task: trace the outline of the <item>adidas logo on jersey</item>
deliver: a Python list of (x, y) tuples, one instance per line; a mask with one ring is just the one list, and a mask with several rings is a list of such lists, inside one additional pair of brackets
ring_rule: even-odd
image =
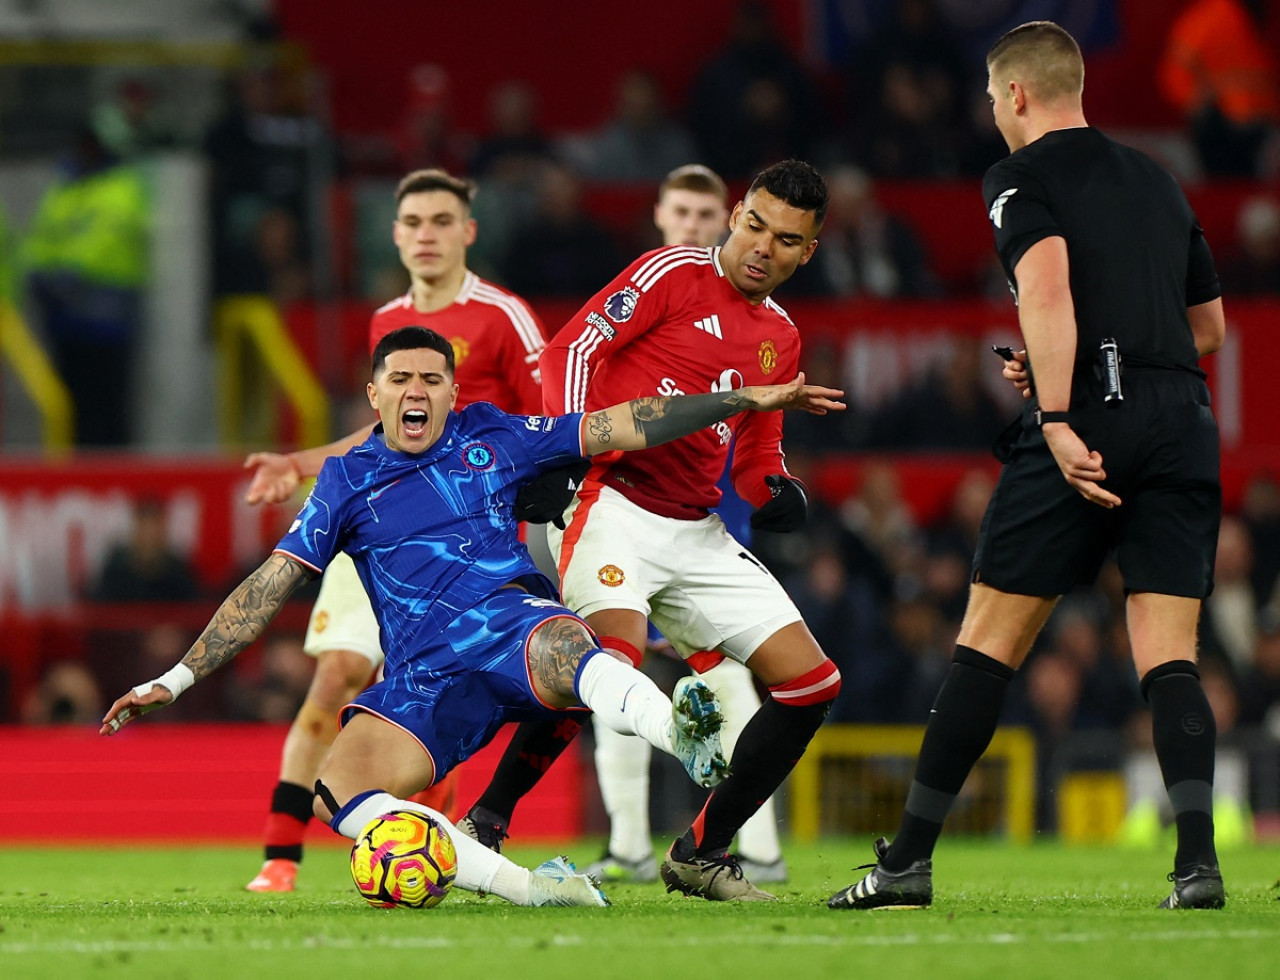
[(1004, 206), (1011, 197), (1017, 192), (1017, 188), (1012, 188), (1001, 193), (994, 201), (989, 211), (989, 217), (996, 228), (1002, 228), (1002, 218)]
[(723, 339), (720, 323), (717, 315), (714, 314), (706, 318), (695, 321), (693, 325), (698, 329), (703, 331), (719, 339)]

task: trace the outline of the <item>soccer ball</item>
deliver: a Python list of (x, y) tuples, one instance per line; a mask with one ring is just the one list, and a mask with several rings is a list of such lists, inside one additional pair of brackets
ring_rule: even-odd
[(362, 830), (351, 851), (351, 871), (357, 889), (369, 904), (379, 908), (429, 908), (439, 904), (447, 895), (456, 877), (457, 861), (454, 845), (443, 827), (429, 816), (412, 811), (393, 811), (377, 817)]

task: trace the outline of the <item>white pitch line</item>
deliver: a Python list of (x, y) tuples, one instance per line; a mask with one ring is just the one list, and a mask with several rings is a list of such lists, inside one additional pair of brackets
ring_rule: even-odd
[[(157, 953), (251, 949), (265, 952), (362, 949), (374, 943), (379, 949), (428, 950), (474, 947), (473, 938), (380, 936), (373, 940), (311, 935), (288, 940), (246, 940), (229, 938), (223, 943), (212, 943), (193, 938), (186, 942), (152, 940), (85, 942), (0, 943), (0, 955), (35, 955), (67, 952), (86, 954)], [(804, 947), (972, 946), (995, 945), (1076, 944), (1117, 940), (1113, 933), (1069, 933), (1029, 935), (1002, 933), (971, 935), (920, 933), (885, 936), (796, 935), (792, 934), (745, 935), (732, 937), (735, 944)], [(1254, 929), (1135, 932), (1119, 938), (1136, 943), (1274, 939), (1275, 931)], [(549, 941), (553, 946), (570, 947), (586, 945), (598, 938), (558, 933), (547, 940), (532, 938), (485, 939), (485, 945), (516, 949), (530, 948)], [(664, 938), (664, 946), (703, 947), (705, 938), (688, 936)], [(616, 936), (610, 941), (614, 948), (627, 943)]]

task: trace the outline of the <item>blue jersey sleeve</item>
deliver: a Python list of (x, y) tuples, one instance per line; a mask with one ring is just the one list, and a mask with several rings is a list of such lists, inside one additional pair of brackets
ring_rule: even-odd
[(318, 572), (322, 572), (337, 553), (343, 548), (342, 513), (346, 495), (342, 491), (345, 482), (339, 460), (331, 459), (326, 461), (312, 490), (290, 528), (274, 550), (290, 555)]
[(507, 416), (513, 431), (519, 434), (518, 442), (529, 462), (537, 472), (576, 462), (585, 458), (582, 433), (583, 413), (573, 413), (563, 416)]

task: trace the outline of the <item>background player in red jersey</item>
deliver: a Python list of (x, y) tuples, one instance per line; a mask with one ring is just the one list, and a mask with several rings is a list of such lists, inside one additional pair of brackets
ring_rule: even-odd
[[(421, 170), (409, 174), (399, 183), (393, 238), (412, 283), (408, 293), (376, 310), (369, 325), (370, 352), (387, 333), (409, 324), (430, 327), (449, 339), (455, 353), (459, 408), (478, 401), (490, 401), (506, 412), (536, 414), (542, 409), (537, 359), (545, 343), (543, 328), (524, 300), (477, 276), (466, 267), (466, 250), (475, 240), (477, 229), (470, 212), (476, 185), (440, 170)], [(341, 554), (327, 569), (308, 626), (304, 649), (318, 661), (306, 699), (286, 738), (265, 835), (265, 862), (259, 874), (245, 887), (252, 891), (292, 891), (295, 883), (305, 829), (312, 812), (313, 783), (321, 761), (336, 736), (338, 711), (365, 687), (382, 662), (378, 628), (366, 594), (350, 559)], [(338, 455), (367, 439), (372, 424), (330, 444), (290, 454), (253, 453), (245, 463), (256, 470), (246, 498), (251, 502), (278, 502), (290, 498), (303, 478), (316, 475), (329, 455)], [(456, 774), (452, 774), (423, 793), (423, 802), (452, 816), (455, 809)]]
[[(821, 650), (778, 582), (712, 515), (731, 440), (737, 440), (731, 475), (740, 494), (755, 506), (753, 528), (787, 531), (801, 526), (807, 505), (805, 489), (784, 468), (779, 420), (750, 418), (707, 428), (657, 449), (625, 457), (598, 456), (566, 514), (565, 530), (548, 530), (566, 604), (587, 620), (603, 644), (639, 660), (649, 618), (684, 656), (711, 649), (747, 665), (771, 694), (744, 729), (734, 750), (733, 773), (715, 790), (689, 830), (672, 845), (660, 870), (668, 889), (718, 900), (768, 900), (774, 897), (750, 884), (728, 847), (738, 830), (788, 774), (823, 720), (840, 688), (839, 672)], [(593, 298), (551, 341), (542, 359), (545, 410), (555, 414), (604, 404), (614, 397), (720, 391), (795, 374), (799, 360), (799, 332), (770, 294), (813, 254), (827, 205), (826, 183), (810, 165), (791, 159), (762, 171), (730, 215), (730, 235), (721, 248), (671, 246), (641, 256)], [(482, 797), (459, 826), (495, 846), (505, 834), (500, 788)], [(532, 735), (517, 735), (504, 763), (524, 752)]]

